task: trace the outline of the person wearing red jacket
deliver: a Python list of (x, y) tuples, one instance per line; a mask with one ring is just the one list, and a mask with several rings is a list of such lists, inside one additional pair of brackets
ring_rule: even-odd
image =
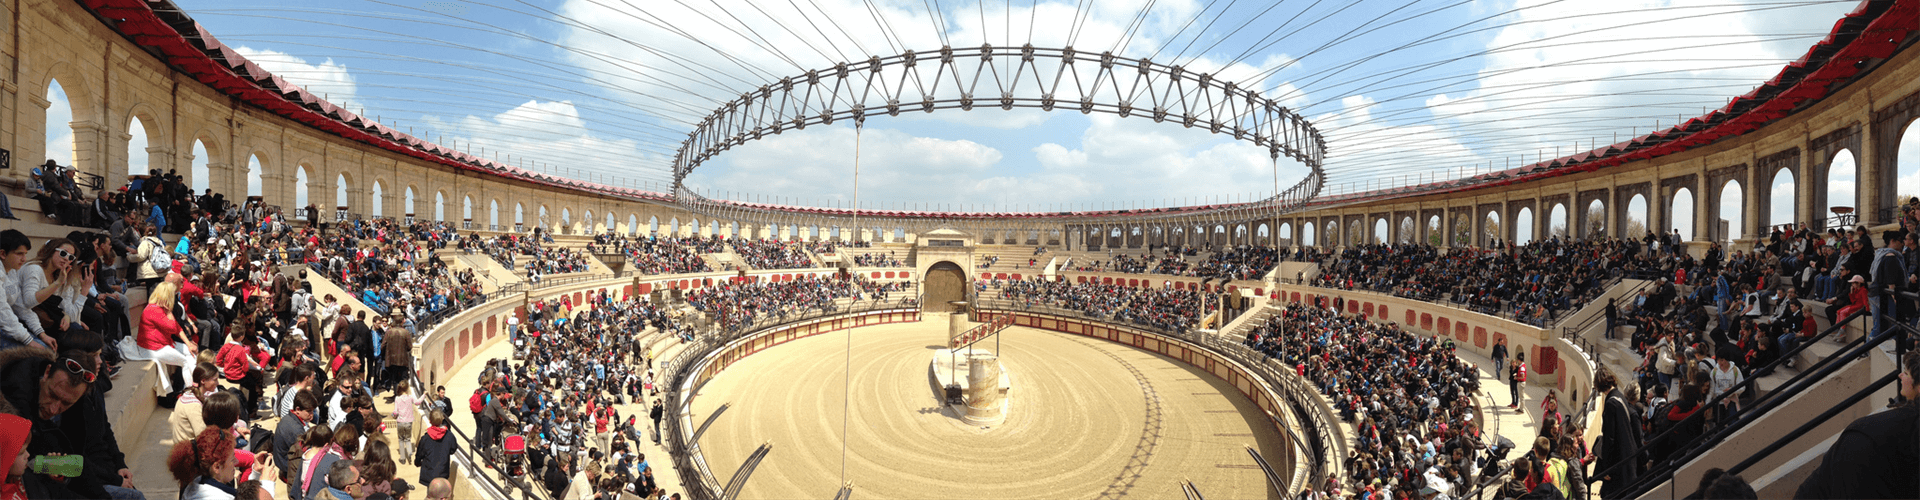
[(268, 354), (258, 346), (258, 341), (251, 332), (244, 328), (233, 328), (230, 337), (216, 354), (216, 365), (220, 368), (222, 376), (247, 391), (245, 398), (248, 411), (258, 410), (261, 396), (264, 390), (263, 371), (269, 359)]

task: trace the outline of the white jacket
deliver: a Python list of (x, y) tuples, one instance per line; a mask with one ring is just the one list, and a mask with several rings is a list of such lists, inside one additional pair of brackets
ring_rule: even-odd
[(37, 316), (28, 308), (20, 306), (14, 298), (19, 285), (17, 278), (18, 272), (10, 273), (0, 268), (0, 304), (4, 304), (0, 309), (0, 334), (13, 341), (22, 344), (29, 344), (36, 340), (42, 329)]

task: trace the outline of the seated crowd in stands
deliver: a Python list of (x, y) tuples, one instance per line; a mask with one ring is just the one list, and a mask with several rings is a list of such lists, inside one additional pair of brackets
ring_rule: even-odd
[(1200, 318), (1220, 308), (1218, 296), (1211, 294), (1202, 294), (1190, 289), (1129, 287), (1119, 285), (1054, 281), (1034, 278), (1026, 280), (990, 282), (998, 289), (998, 298), (1017, 302), (1028, 307), (1037, 305), (1067, 309), (1118, 321), (1173, 331), (1185, 331), (1196, 326)]
[(839, 248), (871, 248), (874, 244), (870, 241), (815, 241), (811, 242), (807, 242), (805, 246), (807, 250), (816, 254), (835, 254)]
[(1323, 492), (1348, 488), (1353, 493), (1369, 492), (1399, 498), (1403, 492), (1415, 497), (1428, 486), (1453, 498), (1463, 497), (1475, 486), (1487, 437), (1482, 434), (1472, 396), (1480, 389), (1474, 366), (1456, 357), (1453, 341), (1406, 332), (1393, 323), (1374, 323), (1359, 315), (1343, 315), (1324, 308), (1293, 303), (1248, 332), (1244, 344), (1280, 361), (1328, 397), (1343, 419), (1353, 424), (1353, 446), (1345, 460), (1347, 477), (1331, 478)]
[(885, 254), (875, 253), (864, 253), (853, 256), (853, 264), (862, 267), (905, 267), (905, 263), (894, 256), (894, 252), (891, 251)]
[(1655, 269), (1660, 263), (1657, 257), (1633, 240), (1563, 241), (1556, 237), (1514, 247), (1502, 246), (1496, 249), (1455, 248), (1444, 251), (1430, 245), (1398, 244), (1374, 244), (1349, 248), (1322, 261), (1321, 272), (1312, 284), (1323, 287), (1368, 290), (1432, 302), (1448, 301), (1485, 314), (1502, 315), (1542, 327), (1553, 317), (1576, 308), (1605, 290), (1609, 279), (1630, 272)]
[(790, 242), (771, 239), (758, 239), (730, 238), (725, 240), (731, 245), (738, 256), (754, 269), (799, 269), (817, 267), (812, 258), (805, 249), (806, 245), (796, 242)]
[[(1061, 268), (1068, 270), (1091, 272), (1114, 272), (1138, 274), (1146, 273), (1228, 280), (1260, 280), (1278, 264), (1280, 252), (1272, 247), (1242, 245), (1224, 248), (1214, 248), (1206, 259), (1195, 262), (1187, 260), (1188, 257), (1197, 257), (1202, 250), (1198, 247), (1179, 245), (1166, 246), (1149, 245), (1148, 252), (1138, 257), (1126, 254), (1109, 252), (1109, 260), (1081, 262), (1068, 258)], [(1156, 249), (1164, 253), (1159, 256), (1155, 256)], [(1029, 265), (1036, 265), (1037, 261), (1030, 261)]]
[(459, 242), (458, 248), (470, 253), (476, 250), (482, 250), (508, 270), (524, 269), (530, 282), (538, 283), (544, 275), (584, 272), (589, 270), (588, 257), (582, 249), (542, 245), (541, 241), (551, 242), (551, 238), (542, 238), (543, 231), (536, 229), (534, 235), (526, 236), (510, 234), (481, 239), (476, 233)]
[(845, 299), (886, 302), (891, 292), (905, 291), (905, 282), (877, 283), (857, 275), (847, 276), (835, 275), (828, 277), (800, 276), (791, 281), (722, 282), (714, 286), (695, 290), (686, 295), (687, 302), (716, 321), (720, 327), (730, 332), (752, 327), (763, 317), (772, 317), (775, 324), (791, 315), (839, 311), (838, 300)]
[(716, 238), (684, 238), (665, 236), (651, 236), (631, 239), (621, 238), (612, 242), (628, 259), (627, 267), (648, 275), (710, 272), (715, 271), (700, 254), (724, 252), (724, 243)]

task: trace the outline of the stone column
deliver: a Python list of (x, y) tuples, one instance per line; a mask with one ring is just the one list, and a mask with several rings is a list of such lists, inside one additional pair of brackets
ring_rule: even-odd
[(1004, 418), (1005, 412), (1000, 384), (1000, 364), (996, 355), (987, 353), (977, 353), (969, 355), (966, 420), (972, 423), (992, 422)]

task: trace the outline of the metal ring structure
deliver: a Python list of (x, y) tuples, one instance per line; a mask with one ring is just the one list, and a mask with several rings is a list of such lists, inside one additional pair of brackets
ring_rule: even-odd
[[(1268, 219), (1298, 209), (1318, 195), (1324, 182), (1325, 140), (1309, 121), (1272, 99), (1212, 75), (1140, 59), (1079, 51), (1072, 48), (1002, 47), (984, 45), (973, 50), (944, 47), (935, 53), (908, 52), (814, 70), (745, 93), (706, 116), (681, 144), (674, 161), (674, 198), (685, 210), (740, 221), (775, 222), (797, 216), (816, 221), (841, 217), (906, 221), (944, 220), (948, 226), (965, 219), (998, 220), (1040, 217), (1055, 225), (1190, 218), (1222, 223)], [(775, 134), (849, 119), (860, 125), (868, 116), (955, 109), (967, 111), (986, 107), (1097, 112), (1175, 122), (1189, 128), (1198, 127), (1267, 148), (1273, 159), (1284, 155), (1308, 166), (1309, 174), (1297, 184), (1271, 198), (1247, 203), (1155, 209), (1041, 213), (949, 213), (792, 207), (708, 199), (683, 186), (684, 178), (706, 161), (731, 148)]]

